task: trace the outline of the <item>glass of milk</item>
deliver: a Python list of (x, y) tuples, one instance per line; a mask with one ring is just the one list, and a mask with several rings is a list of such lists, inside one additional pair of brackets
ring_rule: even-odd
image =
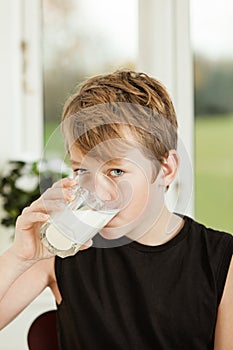
[(90, 185), (87, 181), (83, 181), (83, 187), (80, 180), (81, 176), (76, 177), (79, 184), (75, 191), (75, 199), (67, 205), (63, 211), (51, 214), (50, 217), (46, 223), (42, 225), (40, 233), (42, 242), (50, 252), (63, 258), (69, 256), (76, 254), (82, 245), (97, 234), (99, 230), (103, 228), (120, 210), (120, 194), (115, 182), (102, 173), (98, 185), (98, 191), (96, 186)]

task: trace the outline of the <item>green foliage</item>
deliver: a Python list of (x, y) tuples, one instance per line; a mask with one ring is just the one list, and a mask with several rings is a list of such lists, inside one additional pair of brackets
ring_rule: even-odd
[(218, 114), (226, 114), (233, 113), (233, 62), (215, 61), (210, 61), (205, 59), (201, 57), (196, 57), (194, 63), (194, 72), (195, 94), (195, 113), (198, 117), (203, 116), (216, 116), (216, 118)]
[(228, 116), (220, 115), (213, 118), (197, 118), (195, 124), (195, 215), (196, 219), (211, 227), (233, 233), (233, 218), (232, 214), (233, 202), (233, 163), (232, 159), (233, 139), (233, 116)]
[[(5, 214), (1, 221), (1, 224), (7, 227), (14, 226), (17, 218), (21, 213), (23, 209), (31, 204), (35, 200), (49, 187), (57, 180), (68, 175), (68, 171), (58, 171), (57, 169), (53, 169), (49, 166), (49, 162), (34, 162), (14, 161), (10, 161), (6, 164), (4, 172), (0, 176), (0, 195), (2, 198), (2, 206)], [(43, 169), (40, 171), (40, 164), (43, 164)]]

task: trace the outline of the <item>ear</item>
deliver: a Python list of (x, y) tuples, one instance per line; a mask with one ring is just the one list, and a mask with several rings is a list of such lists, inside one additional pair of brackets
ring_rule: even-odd
[(169, 186), (172, 183), (176, 176), (179, 165), (179, 158), (176, 150), (169, 150), (169, 154), (167, 158), (166, 157), (161, 165), (161, 170), (160, 168), (162, 184), (165, 187)]

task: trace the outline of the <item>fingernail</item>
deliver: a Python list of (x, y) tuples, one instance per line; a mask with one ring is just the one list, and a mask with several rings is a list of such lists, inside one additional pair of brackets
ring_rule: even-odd
[(75, 199), (75, 195), (73, 194), (68, 194), (67, 198), (67, 202), (68, 200), (69, 202), (74, 200)]

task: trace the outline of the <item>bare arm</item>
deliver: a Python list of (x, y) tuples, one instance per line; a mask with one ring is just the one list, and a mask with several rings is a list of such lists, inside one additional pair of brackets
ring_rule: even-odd
[(223, 294), (219, 307), (218, 311), (216, 327), (215, 334), (215, 343), (214, 350), (231, 350), (233, 347), (233, 289), (233, 256), (231, 262), (229, 269)]
[(53, 274), (53, 264), (54, 258), (39, 261), (31, 266), (27, 263), (19, 261), (11, 252), (12, 251), (8, 249), (0, 259), (0, 266), (2, 266), (1, 275), (1, 280), (5, 282), (0, 284), (2, 288), (1, 290), (2, 298), (0, 304), (0, 330), (8, 324), (22, 311), (48, 286), (52, 283), (51, 278)]
[[(72, 200), (71, 188), (76, 182), (70, 179), (63, 179), (55, 184), (49, 189), (37, 200), (28, 207), (24, 209), (22, 214), (18, 217), (16, 225), (15, 238), (13, 244), (0, 258), (0, 330), (10, 322), (32, 301), (43, 291), (46, 286), (50, 286), (58, 302), (60, 297), (57, 287), (54, 270), (54, 257), (43, 245), (40, 240), (40, 227), (48, 218), (48, 214), (56, 211), (63, 210), (65, 202)], [(81, 248), (88, 249), (88, 245)]]
[(49, 284), (49, 267), (52, 256), (40, 242), (40, 235), (39, 231), (41, 226), (48, 218), (48, 207), (51, 211), (56, 209), (57, 201), (48, 200), (52, 195), (50, 190), (36, 201), (31, 204), (31, 206), (24, 209), (22, 215), (19, 216), (16, 223), (15, 237), (12, 245), (0, 258), (0, 330), (4, 327), (11, 321)]

